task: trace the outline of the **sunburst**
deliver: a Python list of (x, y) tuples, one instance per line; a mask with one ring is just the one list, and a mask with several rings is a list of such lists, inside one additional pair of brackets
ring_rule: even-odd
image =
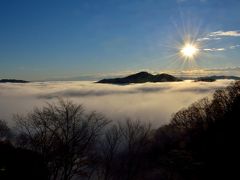
[(197, 45), (193, 44), (186, 43), (180, 50), (180, 52), (185, 58), (192, 59), (199, 53), (199, 48), (198, 50)]

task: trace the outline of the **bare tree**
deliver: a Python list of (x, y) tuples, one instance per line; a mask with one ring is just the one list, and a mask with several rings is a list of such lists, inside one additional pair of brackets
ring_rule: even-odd
[(9, 139), (11, 135), (11, 131), (6, 122), (7, 121), (1, 120), (0, 121), (0, 140), (3, 141), (8, 139), (8, 137)]
[(194, 103), (186, 109), (183, 109), (176, 113), (173, 117), (170, 124), (173, 127), (171, 128), (176, 128), (180, 130), (180, 131), (184, 131), (190, 129), (195, 129), (199, 128), (204, 129), (206, 128), (207, 122), (206, 123), (208, 113), (206, 112), (209, 112), (210, 108), (209, 108), (211, 103), (208, 98), (204, 98)]
[(137, 179), (140, 172), (140, 169), (144, 163), (144, 159), (142, 155), (143, 155), (145, 150), (146, 150), (146, 146), (149, 142), (151, 132), (151, 128), (150, 124), (144, 123), (140, 121), (136, 121), (128, 119), (124, 121), (119, 121), (108, 128), (99, 144), (100, 144), (99, 151), (100, 152), (99, 157), (99, 161), (98, 168), (95, 172), (95, 176), (93, 176), (93, 179), (108, 180), (118, 180)]
[(144, 159), (141, 157), (146, 149), (147, 144), (149, 143), (149, 139), (151, 135), (151, 124), (149, 123), (144, 123), (140, 121), (139, 120), (135, 121), (128, 119), (125, 122), (119, 123), (119, 128), (122, 135), (122, 139), (123, 145), (125, 148), (125, 152), (122, 154), (124, 155), (122, 164), (123, 172), (125, 172), (126, 177), (124, 178), (128, 180), (137, 178), (138, 173), (139, 174), (143, 164), (145, 164), (144, 163), (140, 161)]
[(85, 113), (83, 108), (81, 105), (77, 105), (72, 102), (63, 100), (59, 100), (57, 104), (50, 104), (40, 109), (37, 108), (26, 116), (16, 116), (17, 127), (21, 138), (20, 145), (21, 145), (38, 152), (42, 154), (49, 169), (50, 173), (49, 178), (52, 179), (69, 180), (77, 176), (88, 176), (88, 173), (91, 168), (91, 157), (95, 150), (96, 142), (101, 135), (105, 126), (110, 122), (102, 116), (94, 112), (89, 114)]
[(118, 170), (116, 166), (117, 162), (118, 164), (120, 162), (118, 160), (121, 147), (120, 148), (122, 141), (121, 139), (122, 135), (119, 128), (116, 124), (115, 124), (111, 126), (106, 130), (104, 135), (102, 139), (99, 143), (99, 153), (98, 166), (96, 171), (95, 172), (96, 176), (95, 179), (109, 180), (114, 179), (114, 176)]

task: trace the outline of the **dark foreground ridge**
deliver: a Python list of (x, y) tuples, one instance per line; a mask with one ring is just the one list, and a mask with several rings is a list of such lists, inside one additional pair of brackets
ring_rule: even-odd
[(0, 83), (28, 83), (29, 81), (22, 80), (12, 79), (0, 79)]
[(161, 74), (153, 75), (147, 72), (138, 72), (140, 73), (133, 74), (126, 77), (121, 78), (105, 79), (98, 81), (97, 83), (115, 84), (123, 84), (138, 83), (155, 82), (169, 82), (182, 81), (182, 80), (171, 75), (167, 74)]

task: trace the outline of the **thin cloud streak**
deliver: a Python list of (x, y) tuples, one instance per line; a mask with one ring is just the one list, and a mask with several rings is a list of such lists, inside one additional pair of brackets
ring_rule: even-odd
[(209, 37), (204, 37), (202, 38), (198, 38), (197, 41), (200, 42), (214, 40), (219, 40), (223, 38), (218, 37), (213, 37), (215, 38)]
[(223, 48), (206, 48), (202, 50), (207, 51), (214, 52), (219, 51), (225, 51), (227, 49)]
[(217, 31), (209, 33), (204, 37), (198, 38), (197, 41), (199, 42), (204, 41), (219, 40), (223, 38), (230, 37), (240, 37), (240, 31), (238, 30), (228, 31), (224, 31), (221, 30)]
[(228, 36), (233, 37), (239, 37), (240, 35), (240, 31), (238, 30), (234, 30), (236, 31), (219, 31), (213, 32), (207, 35), (210, 37), (219, 37), (223, 36), (228, 37)]
[(214, 52), (221, 51), (232, 50), (240, 47), (240, 45), (234, 45), (230, 46), (226, 48), (204, 48), (203, 51)]
[(235, 49), (240, 47), (240, 45), (235, 45), (228, 47), (231, 49)]

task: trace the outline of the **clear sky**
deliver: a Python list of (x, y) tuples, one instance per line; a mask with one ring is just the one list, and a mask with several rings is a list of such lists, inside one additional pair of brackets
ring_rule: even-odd
[(181, 58), (176, 54), (184, 43), (181, 39), (188, 37), (198, 45), (199, 53), (195, 60), (199, 68), (219, 69), (228, 68), (234, 69), (240, 65), (240, 0), (234, 0), (0, 0), (0, 78), (12, 78), (32, 80), (47, 79), (66, 77), (77, 77), (98, 74), (116, 73), (128, 71), (135, 71), (146, 69), (157, 71), (180, 67), (182, 62)]

